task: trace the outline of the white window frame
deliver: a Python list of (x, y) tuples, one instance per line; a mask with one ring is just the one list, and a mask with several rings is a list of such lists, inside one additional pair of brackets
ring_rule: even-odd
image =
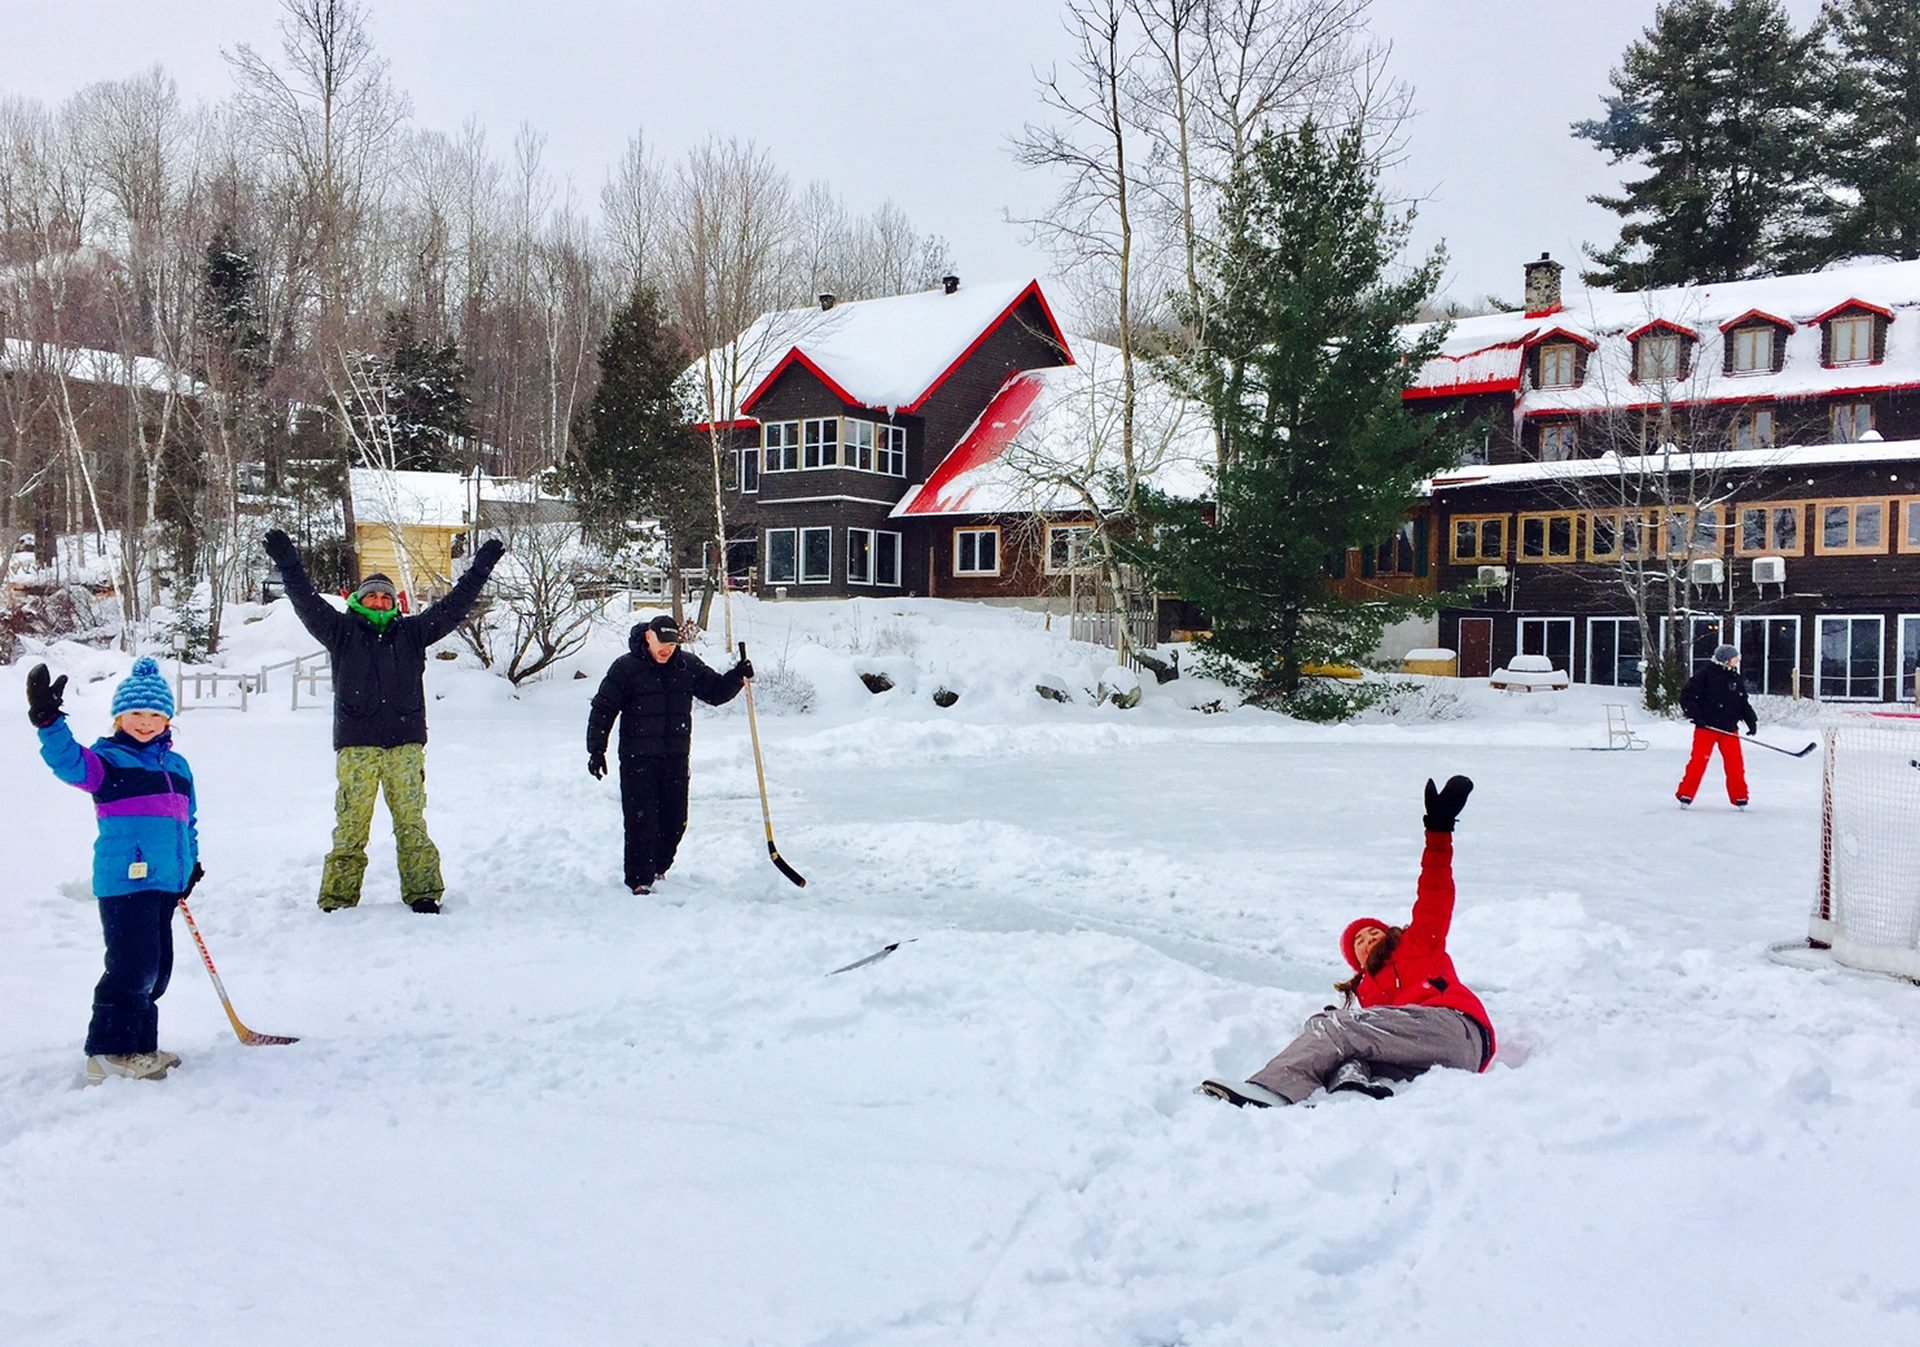
[(1568, 342), (1558, 342), (1542, 346), (1539, 355), (1540, 389), (1570, 388), (1576, 386), (1578, 365), (1575, 344)]
[(1865, 401), (1845, 401), (1832, 404), (1829, 409), (1830, 439), (1835, 443), (1856, 443), (1867, 433), (1874, 429), (1873, 403)]
[(1801, 618), (1796, 614), (1771, 614), (1767, 615), (1744, 615), (1736, 617), (1734, 644), (1743, 651), (1742, 674), (1747, 681), (1749, 688), (1764, 694), (1771, 680), (1769, 676), (1770, 670), (1766, 662), (1766, 642), (1762, 640), (1761, 647), (1763, 659), (1759, 668), (1753, 668), (1744, 656), (1746, 632), (1756, 625), (1764, 632), (1773, 623), (1791, 623), (1793, 631), (1793, 662), (1787, 673), (1786, 683), (1792, 688), (1800, 668), (1800, 643), (1802, 631)]
[[(952, 538), (952, 572), (955, 577), (998, 577), (1001, 573), (1001, 529), (997, 526), (954, 528)], [(982, 536), (992, 537), (993, 563), (991, 569), (978, 566), (978, 544), (977, 539)], [(975, 538), (975, 566), (968, 568), (962, 566), (963, 538)]]
[[(1086, 559), (1089, 551), (1087, 544), (1091, 542), (1094, 527), (1089, 524), (1049, 524), (1046, 529), (1046, 553), (1044, 570), (1047, 575), (1058, 575), (1071, 574), (1077, 571), (1084, 574), (1091, 568)], [(1079, 537), (1078, 552), (1080, 560), (1077, 566), (1072, 563), (1075, 543), (1069, 542), (1068, 564), (1057, 565), (1055, 561), (1055, 539), (1057, 534), (1065, 534)]]
[[(1816, 698), (1823, 701), (1881, 701), (1885, 680), (1885, 617), (1877, 614), (1819, 614), (1815, 616), (1814, 689)], [(1868, 622), (1876, 625), (1879, 637), (1871, 693), (1864, 695), (1845, 694), (1828, 695), (1823, 653), (1828, 623), (1847, 623), (1848, 642), (1851, 647), (1853, 623)], [(1849, 684), (1861, 681), (1853, 677), (1850, 670), (1846, 680)]]
[(1778, 334), (1770, 324), (1737, 329), (1728, 337), (1731, 344), (1730, 361), (1730, 372), (1738, 376), (1773, 372), (1775, 341)]
[[(1917, 700), (1913, 686), (1913, 679), (1907, 672), (1909, 656), (1920, 662), (1920, 613), (1902, 613), (1897, 616), (1898, 631), (1896, 675), (1898, 679), (1897, 694), (1899, 701), (1910, 702)], [(1909, 627), (1914, 629), (1910, 640)]]
[(876, 443), (877, 439), (875, 424), (870, 421), (852, 418), (843, 418), (841, 441), (841, 465), (851, 469), (869, 472), (874, 471)]
[[(768, 585), (781, 584), (793, 584), (798, 582), (799, 552), (799, 542), (796, 527), (769, 529), (765, 531), (763, 543), (764, 550), (763, 583)], [(793, 569), (787, 574), (776, 574), (774, 566), (774, 539), (782, 534), (792, 537), (791, 556)]]
[[(1590, 685), (1614, 687), (1638, 686), (1611, 681), (1606, 684), (1597, 684), (1594, 675), (1595, 631), (1610, 625), (1614, 631), (1615, 650), (1619, 649), (1621, 632), (1631, 630), (1638, 638), (1641, 634), (1638, 619), (1633, 617), (1601, 616), (1589, 616), (1586, 621), (1585, 682)], [(1642, 653), (1639, 657), (1641, 686), (1645, 679), (1646, 655), (1643, 641)], [(1617, 657), (1616, 668), (1612, 672), (1613, 677), (1618, 678)]]
[(762, 473), (799, 470), (799, 420), (765, 422), (762, 427)]
[[(1828, 366), (1867, 364), (1873, 363), (1875, 319), (1869, 314), (1849, 314), (1829, 319), (1828, 348)], [(1847, 330), (1849, 354), (1841, 355), (1841, 331)]]
[(875, 456), (876, 471), (884, 475), (906, 477), (907, 426), (882, 423), (878, 426)]
[[(840, 467), (841, 418), (837, 417), (808, 418), (801, 420), (801, 469), (806, 470), (821, 470)], [(824, 434), (814, 436), (815, 427), (832, 427), (832, 438), (829, 443)], [(826, 452), (830, 447), (831, 457)]]
[[(902, 535), (898, 532), (850, 527), (848, 531), (847, 568), (849, 585), (899, 588), (901, 581)], [(882, 573), (880, 544), (882, 539), (891, 539), (893, 552), (891, 575)], [(864, 573), (855, 570), (855, 537), (866, 539), (866, 564)]]
[[(812, 526), (797, 528), (796, 562), (799, 575), (797, 583), (801, 585), (818, 584), (830, 584), (832, 580), (832, 543), (833, 529), (829, 526)], [(826, 539), (826, 568), (824, 573), (810, 573), (807, 568), (807, 546), (809, 535), (824, 535)]]

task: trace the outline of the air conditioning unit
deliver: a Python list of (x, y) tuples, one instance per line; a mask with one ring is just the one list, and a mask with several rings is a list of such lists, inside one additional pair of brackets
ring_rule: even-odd
[(1498, 565), (1480, 565), (1478, 569), (1478, 583), (1483, 586), (1497, 586), (1505, 584), (1508, 578), (1508, 571), (1506, 567)]
[(1724, 565), (1720, 558), (1694, 559), (1690, 564), (1689, 575), (1692, 584), (1702, 586), (1720, 586), (1724, 581)]
[(1753, 559), (1751, 570), (1752, 579), (1755, 584), (1784, 584), (1785, 574), (1784, 558), (1775, 556), (1762, 556)]

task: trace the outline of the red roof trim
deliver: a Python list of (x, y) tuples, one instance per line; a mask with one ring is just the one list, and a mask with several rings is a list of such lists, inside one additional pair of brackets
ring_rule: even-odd
[(1538, 310), (1530, 310), (1525, 312), (1523, 316), (1529, 319), (1545, 318), (1565, 310), (1565, 305), (1561, 303), (1556, 303), (1548, 307)]
[(1040, 290), (1037, 279), (1028, 284), (1000, 314), (988, 324), (970, 345), (912, 402), (899, 410), (915, 415), (937, 389), (971, 357), (985, 341), (998, 330), (1030, 295), (1035, 298), (1068, 365), (1076, 363), (1065, 336)]
[(745, 411), (779, 379), (796, 362), (808, 371), (845, 403), (859, 407), (867, 405), (855, 398), (830, 377), (796, 346), (790, 349), (774, 368), (741, 403), (741, 410)]
[(1559, 325), (1543, 333), (1538, 333), (1524, 339), (1522, 345), (1528, 349), (1556, 339), (1570, 341), (1590, 351), (1597, 349), (1598, 340), (1578, 334)]
[(1895, 318), (1893, 310), (1869, 303), (1856, 297), (1845, 301), (1808, 320), (1808, 325), (1823, 323), (1844, 312), (1855, 309), (1871, 313), (1891, 321)]
[(1781, 328), (1791, 330), (1796, 326), (1792, 321), (1762, 310), (1754, 308), (1721, 324), (1719, 330), (1724, 332), (1757, 319)]
[(1699, 333), (1692, 328), (1664, 319), (1655, 319), (1626, 334), (1625, 341), (1634, 342), (1646, 335), (1658, 331), (1670, 332), (1692, 340), (1699, 340)]
[(1442, 385), (1412, 385), (1403, 390), (1403, 401), (1448, 396), (1461, 396), (1516, 391), (1520, 384), (1520, 377), (1516, 376), (1483, 380), (1464, 384)]
[[(734, 430), (757, 429), (760, 424), (757, 420), (749, 418), (740, 418), (729, 422), (721, 423), (718, 428), (724, 430)], [(703, 421), (695, 423), (691, 428), (696, 432), (707, 432), (715, 428), (715, 423)]]

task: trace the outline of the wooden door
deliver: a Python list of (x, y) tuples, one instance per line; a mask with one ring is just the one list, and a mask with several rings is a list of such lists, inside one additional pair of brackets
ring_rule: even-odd
[(1461, 618), (1459, 625), (1459, 673), (1460, 677), (1481, 678), (1490, 677), (1492, 670), (1491, 639), (1492, 618)]

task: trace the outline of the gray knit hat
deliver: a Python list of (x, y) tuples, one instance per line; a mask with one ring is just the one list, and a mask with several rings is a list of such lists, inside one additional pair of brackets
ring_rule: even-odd
[(376, 572), (364, 578), (354, 592), (353, 597), (364, 602), (365, 597), (371, 593), (383, 593), (398, 603), (398, 592), (390, 578), (383, 573)]
[(1717, 646), (1712, 655), (1714, 662), (1723, 665), (1729, 665), (1740, 658), (1740, 653), (1737, 647), (1731, 644), (1724, 643)]

